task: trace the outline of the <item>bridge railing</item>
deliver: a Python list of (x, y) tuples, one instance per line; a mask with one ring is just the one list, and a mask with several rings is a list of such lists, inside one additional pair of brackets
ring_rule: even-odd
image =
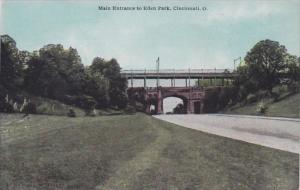
[(121, 73), (128, 74), (138, 74), (136, 73), (145, 74), (151, 74), (156, 73), (154, 74), (161, 73), (168, 73), (170, 74), (175, 73), (173, 74), (180, 73), (189, 73), (193, 74), (202, 73), (233, 73), (234, 70), (232, 69), (189, 69), (162, 69), (158, 71), (156, 70), (122, 70)]

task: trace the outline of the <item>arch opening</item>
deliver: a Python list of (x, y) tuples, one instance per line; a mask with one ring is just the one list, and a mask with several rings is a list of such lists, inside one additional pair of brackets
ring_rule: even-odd
[(164, 114), (185, 114), (187, 111), (187, 103), (185, 99), (179, 97), (171, 96), (169, 97), (165, 97), (163, 100), (163, 110)]

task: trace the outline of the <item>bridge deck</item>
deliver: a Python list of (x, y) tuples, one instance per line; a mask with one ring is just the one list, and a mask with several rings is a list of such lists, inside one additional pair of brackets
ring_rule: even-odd
[(122, 77), (136, 79), (158, 79), (156, 78), (165, 79), (174, 79), (172, 78), (179, 79), (184, 79), (189, 78), (193, 79), (206, 78), (233, 78), (238, 74), (233, 71), (234, 70), (226, 69), (195, 69), (191, 70), (161, 70), (158, 72), (155, 70), (123, 70), (121, 73)]

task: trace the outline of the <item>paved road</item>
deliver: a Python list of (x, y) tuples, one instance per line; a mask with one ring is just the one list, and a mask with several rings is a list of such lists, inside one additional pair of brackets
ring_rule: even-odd
[(154, 117), (189, 128), (196, 129), (205, 132), (240, 140), (265, 146), (273, 148), (287, 151), (300, 154), (300, 119), (278, 118), (251, 116), (228, 115), (218, 114), (202, 114), (200, 115), (158, 115)]
[[(243, 141), (273, 148), (291, 152), (299, 154), (299, 167), (300, 165), (300, 119), (281, 118), (271, 117), (246, 116), (238, 115), (210, 114), (202, 114), (200, 115), (161, 115), (153, 116), (159, 119), (185, 127), (194, 129), (213, 134)], [(300, 168), (299, 170), (299, 190), (300, 190)]]

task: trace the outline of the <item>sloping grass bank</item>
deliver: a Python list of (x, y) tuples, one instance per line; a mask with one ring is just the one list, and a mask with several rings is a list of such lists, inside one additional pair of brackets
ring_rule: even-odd
[(255, 115), (273, 116), (278, 117), (283, 117), (300, 118), (300, 93), (297, 93), (286, 97), (276, 102), (271, 101), (273, 100), (268, 99), (264, 99), (263, 101), (266, 105), (266, 109), (265, 113), (258, 113), (257, 109), (260, 102), (256, 102), (251, 104), (239, 106), (237, 106), (230, 108), (225, 111), (222, 111), (222, 113), (233, 114)]
[[(85, 116), (86, 116), (86, 111), (83, 109), (73, 105), (68, 105), (60, 101), (43, 97), (41, 97), (30, 95), (27, 94), (27, 98), (28, 96), (30, 100), (36, 107), (36, 112), (37, 114), (50, 115), (63, 116), (67, 116), (71, 108), (75, 113), (75, 115), (80, 117)], [(104, 109), (99, 109), (95, 110), (96, 115), (108, 115), (106, 116), (113, 115), (118, 115), (125, 114), (127, 110), (122, 110), (114, 108), (108, 108)], [(19, 104), (20, 108), (22, 104)]]
[(85, 117), (71, 118), (59, 116), (31, 115), (22, 119), (22, 115), (12, 114), (0, 114), (0, 189), (23, 190), (39, 189), (43, 190), (68, 189), (72, 190), (107, 189), (137, 190), (144, 189), (169, 189), (236, 190), (258, 189), (271, 190), (296, 190), (298, 187), (299, 155), (216, 136), (177, 126), (142, 114), (95, 117)]

